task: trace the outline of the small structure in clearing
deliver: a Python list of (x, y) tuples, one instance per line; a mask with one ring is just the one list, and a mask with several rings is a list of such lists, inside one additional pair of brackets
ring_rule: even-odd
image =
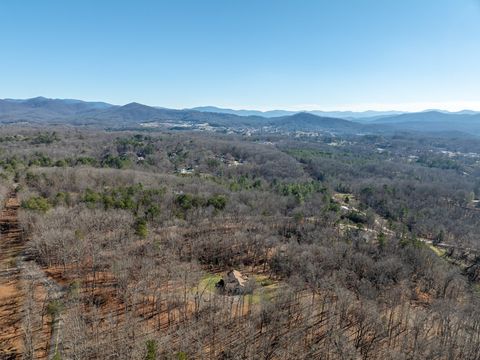
[(239, 271), (235, 270), (231, 270), (225, 274), (222, 279), (217, 282), (215, 286), (218, 291), (223, 294), (228, 295), (240, 295), (244, 293), (246, 284), (247, 284), (248, 278), (240, 273)]
[(183, 168), (179, 170), (177, 170), (178, 173), (184, 175), (192, 175), (194, 173), (194, 169), (191, 167), (187, 167), (189, 168)]

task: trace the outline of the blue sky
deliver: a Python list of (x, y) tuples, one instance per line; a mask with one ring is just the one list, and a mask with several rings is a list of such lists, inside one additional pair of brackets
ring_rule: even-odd
[(386, 109), (417, 110), (434, 107), (455, 110), (466, 108), (480, 109), (480, 0), (211, 0), (129, 1), (1, 0), (0, 8), (0, 98), (24, 98), (38, 96), (100, 100), (118, 104), (135, 101), (151, 105), (179, 108), (206, 105), (256, 109), (306, 109), (345, 110)]

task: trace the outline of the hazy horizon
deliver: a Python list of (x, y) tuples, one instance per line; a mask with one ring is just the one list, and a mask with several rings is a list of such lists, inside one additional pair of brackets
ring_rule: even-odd
[(391, 105), (386, 104), (366, 105), (363, 107), (354, 106), (350, 107), (346, 106), (341, 106), (329, 108), (310, 104), (304, 106), (300, 105), (295, 107), (283, 107), (281, 106), (269, 108), (259, 108), (236, 106), (209, 104), (203, 104), (186, 107), (172, 107), (156, 104), (148, 104), (135, 101), (129, 101), (125, 103), (113, 103), (99, 99), (87, 99), (59, 97), (47, 97), (42, 95), (38, 95), (27, 98), (22, 98), (6, 97), (0, 100), (26, 100), (38, 98), (44, 98), (52, 100), (78, 100), (88, 102), (104, 102), (116, 106), (123, 106), (132, 103), (139, 103), (147, 106), (160, 108), (183, 109), (208, 108), (210, 107), (225, 110), (241, 111), (264, 112), (264, 113), (276, 111), (299, 112), (310, 112), (314, 111), (325, 112), (352, 112), (356, 113), (371, 112), (402, 112), (406, 113), (411, 112), (439, 111), (450, 112), (472, 111), (479, 112), (480, 107), (476, 108), (465, 102), (449, 103), (453, 106), (447, 106), (443, 103), (417, 104), (410, 104), (408, 108), (401, 104)]

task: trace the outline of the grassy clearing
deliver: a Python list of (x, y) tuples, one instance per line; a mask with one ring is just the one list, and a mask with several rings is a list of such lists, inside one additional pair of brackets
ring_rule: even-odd
[(212, 292), (216, 289), (215, 288), (216, 283), (223, 277), (219, 274), (208, 274), (201, 279), (198, 287), (202, 290), (205, 289), (208, 291)]
[[(254, 304), (258, 304), (264, 301), (269, 301), (273, 296), (275, 292), (278, 288), (279, 284), (265, 275), (254, 275), (253, 278), (255, 279), (256, 285), (254, 292), (245, 296), (245, 301), (250, 302)], [(215, 284), (222, 278), (222, 274), (208, 274), (200, 280), (198, 287), (200, 290), (204, 290), (211, 292), (215, 292)]]
[(252, 303), (259, 303), (263, 300), (264, 301), (270, 301), (279, 287), (279, 283), (264, 275), (258, 275), (254, 276), (257, 286), (257, 287), (252, 295)]
[(445, 249), (440, 248), (435, 246), (431, 244), (428, 244), (428, 246), (437, 256), (442, 257), (444, 256), (446, 252)]

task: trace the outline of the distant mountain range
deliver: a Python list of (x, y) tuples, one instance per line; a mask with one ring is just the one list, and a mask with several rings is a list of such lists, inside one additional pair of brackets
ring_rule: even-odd
[[(324, 117), (330, 117), (346, 119), (351, 119), (349, 120), (395, 115), (401, 114), (404, 112), (398, 111), (372, 111), (372, 110), (360, 112), (344, 111), (325, 111), (315, 110), (313, 111), (300, 111), (302, 112)], [(242, 116), (260, 116), (269, 118), (293, 115), (300, 112), (296, 111), (278, 110), (265, 111), (251, 110), (237, 110), (214, 107), (215, 106), (205, 106), (203, 107), (196, 107), (191, 109), (197, 111), (232, 114)]]
[[(299, 112), (312, 114), (317, 116), (338, 118), (365, 122), (376, 121), (382, 118), (405, 114), (413, 114), (405, 111), (380, 111), (370, 110), (358, 112), (348, 111), (329, 111), (313, 110), (311, 111), (302, 111)], [(252, 110), (237, 110), (212, 106), (204, 106), (190, 109), (196, 111), (217, 113), (232, 114), (242, 116), (260, 116), (269, 118), (293, 115), (298, 113), (299, 111), (277, 110), (264, 111)], [(418, 113), (437, 112), (445, 114), (470, 115), (479, 114), (480, 112), (469, 110), (464, 110), (457, 112), (452, 112), (436, 109), (430, 109)]]
[(178, 110), (152, 107), (137, 103), (131, 103), (121, 106), (100, 102), (87, 102), (78, 100), (62, 99), (49, 99), (40, 97), (25, 100), (7, 99), (0, 100), (0, 123), (9, 123), (27, 122), (36, 123), (62, 123), (78, 125), (85, 125), (92, 124), (117, 127), (132, 126), (145, 122), (166, 121), (176, 121), (211, 122), (218, 125), (231, 121), (242, 119), (244, 123), (248, 123), (247, 118), (227, 114), (198, 112), (193, 110)]
[(181, 110), (153, 107), (137, 103), (132, 103), (121, 106), (100, 102), (89, 102), (71, 99), (52, 99), (38, 97), (24, 100), (7, 99), (0, 100), (0, 123), (34, 123), (84, 125), (106, 128), (132, 128), (149, 127), (180, 128), (217, 129), (221, 131), (278, 131), (288, 132), (295, 131), (313, 132), (324, 131), (334, 133), (392, 133), (401, 131), (414, 132), (443, 133), (456, 132), (480, 136), (480, 113), (468, 110), (456, 113), (434, 110), (412, 113), (368, 111), (359, 113), (353, 112), (326, 112), (318, 111), (298, 113), (280, 110), (265, 112), (245, 110), (235, 110), (207, 107)]
[(462, 132), (475, 135), (480, 135), (480, 113), (467, 111), (455, 113), (440, 112), (435, 110), (422, 112), (402, 114), (373, 120), (370, 124), (374, 125), (376, 124), (389, 127), (394, 130), (421, 132), (450, 132), (448, 131)]
[(321, 117), (305, 113), (292, 113), (292, 115), (270, 118), (252, 115), (244, 116), (226, 113), (199, 111), (192, 109), (179, 110), (147, 106), (139, 103), (130, 103), (123, 106), (118, 106), (100, 102), (88, 102), (72, 100), (38, 98), (23, 100), (4, 99), (0, 101), (0, 122), (7, 123), (29, 122), (34, 123), (61, 123), (77, 125), (95, 125), (118, 128), (138, 126), (145, 123), (173, 123), (184, 122), (197, 124), (206, 123), (215, 127), (240, 128), (250, 127), (254, 128), (271, 127), (276, 127), (283, 130), (335, 130), (359, 128), (362, 126), (344, 119)]

